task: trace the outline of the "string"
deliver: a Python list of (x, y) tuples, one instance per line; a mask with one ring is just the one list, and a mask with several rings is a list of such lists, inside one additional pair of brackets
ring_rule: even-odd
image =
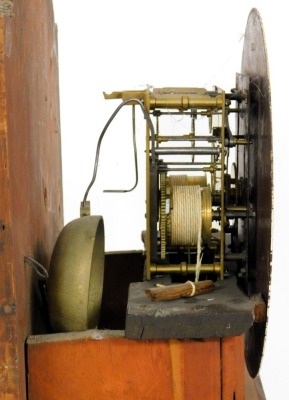
[(47, 280), (49, 276), (48, 273), (47, 269), (41, 264), (37, 261), (31, 257), (27, 256), (25, 256), (24, 259), (24, 263), (25, 263), (31, 266), (33, 269), (42, 280)]
[(191, 246), (196, 244), (197, 248), (196, 267), (195, 281), (197, 282), (199, 278), (202, 260), (201, 255), (202, 212), (201, 195), (201, 189), (199, 185), (179, 185), (177, 184), (172, 186), (172, 203), (173, 207), (171, 213), (171, 240), (173, 245)]
[(232, 45), (232, 49), (228, 56), (224, 62), (215, 73), (203, 86), (204, 88), (208, 87), (208, 86), (211, 82), (216, 81), (216, 77), (222, 72), (229, 63), (229, 62), (236, 53), (237, 51), (239, 52), (240, 47), (245, 36), (245, 34), (243, 33), (241, 33), (237, 42)]

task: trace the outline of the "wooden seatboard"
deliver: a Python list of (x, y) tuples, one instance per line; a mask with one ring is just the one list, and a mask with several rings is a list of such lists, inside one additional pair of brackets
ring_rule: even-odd
[(253, 316), (255, 304), (237, 286), (236, 279), (234, 277), (215, 283), (213, 292), (202, 294), (192, 297), (181, 298), (168, 301), (153, 301), (145, 295), (145, 290), (154, 287), (158, 284), (165, 285), (171, 284), (167, 278), (158, 278), (148, 281), (133, 283), (130, 285), (127, 309), (125, 333), (127, 338), (132, 339), (168, 339), (172, 338), (181, 339), (199, 339), (215, 337), (238, 336), (244, 334), (254, 322)]

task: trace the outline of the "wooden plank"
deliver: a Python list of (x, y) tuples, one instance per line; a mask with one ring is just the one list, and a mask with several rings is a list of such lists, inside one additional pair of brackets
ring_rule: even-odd
[(153, 399), (151, 398), (174, 400), (184, 399), (229, 400), (266, 400), (259, 380), (250, 378), (244, 366), (244, 336), (202, 341), (187, 340), (149, 341), (128, 340), (124, 338), (124, 331), (106, 331), (90, 331), (75, 333), (33, 336), (29, 338), (27, 347), (28, 361), (28, 379), (29, 399), (51, 400), (76, 398), (81, 400), (118, 398), (125, 399)]
[(222, 375), (222, 400), (245, 400), (245, 379), (244, 375), (245, 371), (244, 362), (244, 336), (242, 335), (240, 336), (230, 337), (226, 337), (221, 339), (221, 363), (222, 367), (221, 371)]
[(61, 171), (57, 55), (57, 41), (51, 1), (39, 0), (14, 1), (13, 16), (0, 15), (0, 186), (1, 190), (0, 203), (0, 380), (0, 399), (26, 399), (26, 384), (24, 344), (28, 335), (45, 330), (44, 312), (37, 277), (30, 267), (24, 263), (24, 256), (30, 256), (48, 267), (54, 243), (63, 223)]
[(214, 291), (194, 297), (177, 299), (168, 301), (153, 301), (145, 296), (145, 290), (152, 287), (156, 284), (169, 284), (168, 278), (156, 278), (150, 281), (134, 283), (130, 284), (125, 331), (127, 338), (134, 339), (192, 339), (241, 335), (247, 331), (253, 323), (253, 319), (255, 303), (248, 298), (237, 286), (236, 279), (233, 277), (221, 282), (216, 282)]
[[(0, 204), (0, 302), (0, 357), (1, 361), (0, 376), (1, 385), (0, 388), (1, 398), (5, 399), (9, 399), (16, 395), (18, 391), (17, 385), (18, 373), (17, 365), (15, 361), (18, 357), (17, 340), (17, 321), (15, 313), (15, 296), (14, 277), (12, 274), (12, 259), (13, 255), (12, 248), (11, 220), (10, 209), (10, 198), (8, 168), (8, 149), (7, 126), (6, 78), (3, 66), (0, 63), (0, 185), (1, 189)], [(3, 63), (5, 39), (3, 33), (4, 26), (2, 17), (0, 20), (0, 57)]]
[(73, 398), (89, 400), (107, 400), (117, 398), (124, 400), (146, 399), (171, 400), (194, 399), (219, 400), (221, 392), (220, 373), (220, 339), (211, 339), (203, 341), (189, 341), (171, 340), (167, 341), (129, 340), (125, 338), (123, 331), (86, 331), (88, 333), (33, 336), (28, 339), (28, 384), (30, 400), (64, 400)]

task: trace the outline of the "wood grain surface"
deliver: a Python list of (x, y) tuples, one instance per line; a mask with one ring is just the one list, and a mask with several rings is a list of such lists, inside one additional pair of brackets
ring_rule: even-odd
[(203, 399), (210, 400), (264, 400), (262, 388), (259, 381), (251, 379), (245, 369), (244, 360), (244, 336), (230, 337), (221, 339), (193, 340), (127, 340), (123, 331), (91, 331), (63, 334), (32, 336), (28, 340), (27, 348), (28, 360), (28, 387), (30, 400), (56, 400), (60, 399), (99, 400), (121, 399), (128, 400), (195, 400)]
[(0, 197), (0, 380), (0, 398), (4, 400), (26, 399), (25, 342), (28, 334), (45, 331), (45, 317), (38, 278), (31, 266), (24, 263), (24, 256), (30, 256), (47, 267), (56, 238), (63, 223), (60, 140), (58, 85), (57, 34), (51, 1), (37, 0), (14, 1), (13, 17), (0, 15)]
[(163, 341), (143, 341), (129, 340), (122, 337), (103, 337), (92, 334), (89, 338), (60, 339), (52, 342), (46, 341), (37, 343), (37, 339), (30, 338), (28, 345), (29, 395), (29, 400), (47, 400), (70, 399), (87, 400), (91, 399), (105, 400), (118, 398), (123, 400), (130, 399), (154, 399), (163, 400), (202, 399), (211, 400), (218, 399), (221, 392), (220, 371), (220, 350), (219, 339), (214, 339), (203, 341), (181, 341), (177, 340)]

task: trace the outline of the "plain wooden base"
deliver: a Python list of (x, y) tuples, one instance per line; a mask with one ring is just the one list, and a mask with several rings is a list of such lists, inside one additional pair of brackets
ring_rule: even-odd
[(244, 350), (244, 337), (240, 336), (220, 339), (216, 338), (201, 341), (191, 340), (159, 340), (155, 341), (143, 340), (130, 340), (123, 337), (123, 331), (89, 331), (81, 333), (75, 333), (35, 336), (30, 337), (27, 344), (28, 366), (28, 387), (30, 400), (76, 400), (107, 400), (112, 399), (133, 400), (178, 400), (185, 399), (223, 400), (262, 399), (253, 395), (255, 391), (253, 384), (245, 385)]

